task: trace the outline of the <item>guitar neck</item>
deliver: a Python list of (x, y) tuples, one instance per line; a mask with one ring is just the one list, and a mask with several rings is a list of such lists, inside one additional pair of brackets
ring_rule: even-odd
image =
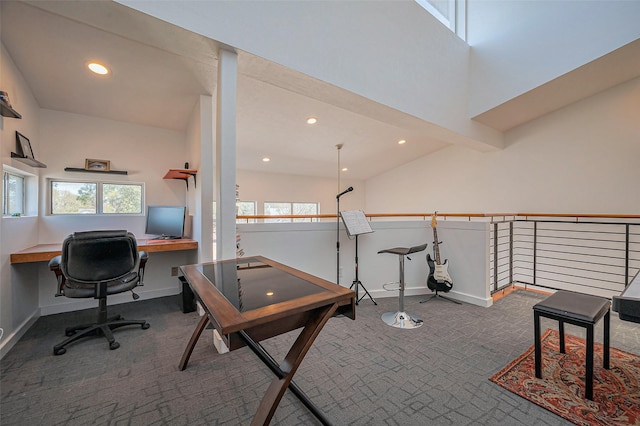
[(439, 248), (439, 244), (438, 239), (437, 230), (434, 226), (433, 230), (434, 238), (434, 252), (435, 260), (436, 264), (440, 265), (441, 264)]

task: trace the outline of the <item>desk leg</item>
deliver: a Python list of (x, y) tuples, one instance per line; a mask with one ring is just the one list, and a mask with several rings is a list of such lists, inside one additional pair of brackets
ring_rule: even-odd
[(207, 314), (204, 314), (201, 318), (194, 331), (191, 337), (180, 361), (179, 366), (180, 371), (185, 370), (190, 357), (197, 342), (201, 334), (209, 322), (209, 318)]
[[(285, 357), (279, 368), (282, 374), (272, 381), (265, 394), (250, 425), (268, 425), (272, 418), (282, 397), (292, 381), (293, 376), (321, 330), (337, 309), (338, 305), (334, 304), (314, 310), (315, 315), (305, 326)], [(325, 424), (324, 419), (318, 418)], [(317, 415), (316, 411), (312, 410), (313, 413)], [(305, 401), (301, 399), (305, 405), (307, 405)]]

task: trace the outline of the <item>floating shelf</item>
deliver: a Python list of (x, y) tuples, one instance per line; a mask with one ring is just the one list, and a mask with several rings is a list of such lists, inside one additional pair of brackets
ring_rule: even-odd
[(165, 175), (162, 179), (174, 179), (183, 180), (188, 188), (188, 178), (193, 176), (194, 182), (194, 188), (196, 185), (196, 180), (197, 170), (193, 169), (170, 169)]
[(11, 118), (15, 118), (20, 119), (23, 117), (20, 114), (11, 107), (4, 101), (0, 99), (0, 115)]
[(44, 168), (48, 167), (45, 164), (38, 161), (32, 158), (22, 156), (13, 152), (11, 152), (11, 158), (13, 158), (17, 160), (33, 167)]
[(103, 171), (105, 170), (89, 170), (82, 168), (78, 168), (66, 167), (64, 170), (68, 172), (75, 172), (94, 173), (115, 174), (123, 175), (127, 175), (128, 173), (127, 171), (113, 170)]

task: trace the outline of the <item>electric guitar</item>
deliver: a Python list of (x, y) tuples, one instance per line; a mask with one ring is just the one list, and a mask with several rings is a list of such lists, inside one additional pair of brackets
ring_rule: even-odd
[(434, 246), (435, 263), (429, 254), (427, 254), (427, 262), (430, 269), (429, 275), (427, 279), (427, 285), (430, 290), (438, 292), (439, 291), (448, 292), (453, 286), (453, 281), (448, 272), (447, 260), (445, 260), (443, 264), (440, 259), (439, 244), (437, 233), (437, 222), (436, 220), (437, 212), (435, 212), (431, 221), (431, 227), (433, 228), (434, 240), (433, 244)]

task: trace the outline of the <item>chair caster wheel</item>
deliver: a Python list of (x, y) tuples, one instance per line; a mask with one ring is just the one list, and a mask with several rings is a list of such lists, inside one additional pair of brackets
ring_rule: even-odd
[(110, 350), (114, 350), (119, 348), (120, 346), (120, 344), (119, 343), (114, 341), (114, 342), (109, 344), (109, 346)]
[(150, 328), (150, 324), (145, 322), (145, 323), (141, 325), (141, 328), (144, 329), (145, 329), (145, 330)]
[(66, 348), (55, 348), (55, 346), (53, 351), (54, 355), (59, 356), (57, 355), (62, 355), (66, 353)]

